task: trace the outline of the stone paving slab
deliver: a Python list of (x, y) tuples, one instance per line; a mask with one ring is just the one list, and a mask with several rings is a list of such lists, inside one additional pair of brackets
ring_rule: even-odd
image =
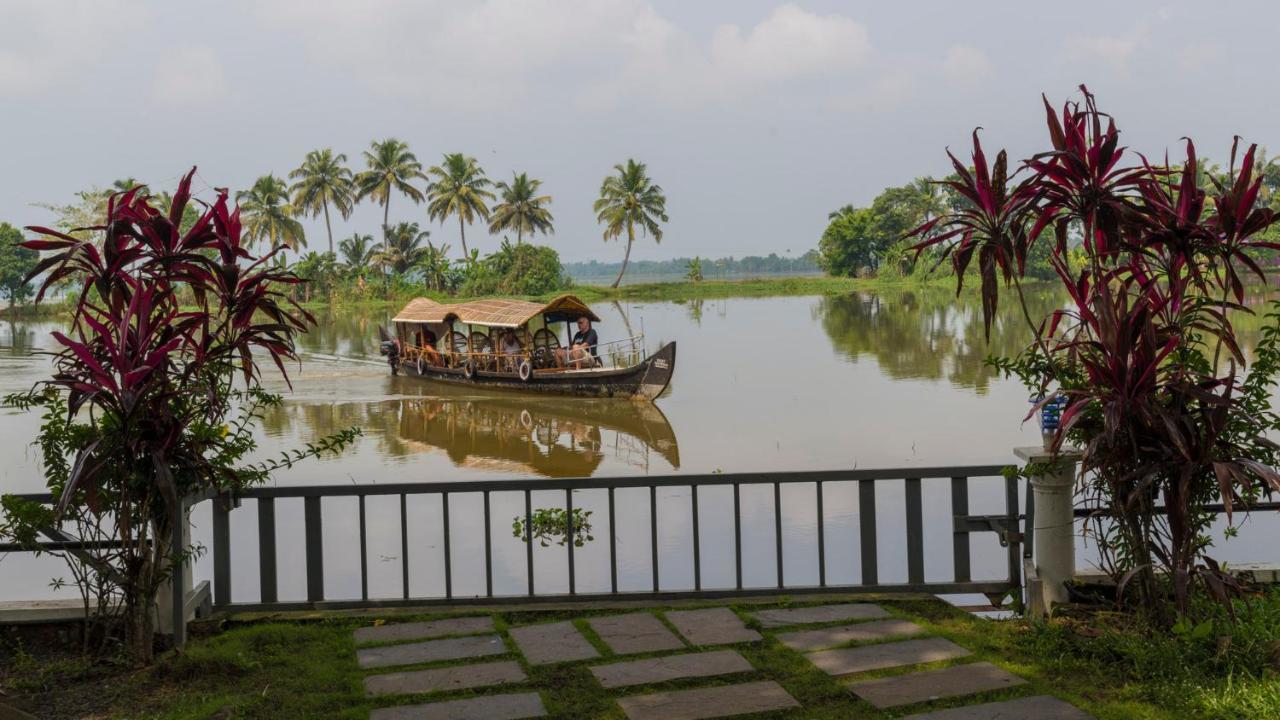
[(481, 634), (495, 631), (493, 620), (488, 616), (475, 617), (453, 618), (443, 620), (424, 622), (385, 624), (381, 626), (362, 627), (355, 631), (355, 643), (360, 644), (414, 640), (422, 640), (453, 635)]
[(914, 623), (895, 619), (877, 621), (805, 631), (777, 634), (777, 639), (791, 649), (804, 652), (826, 649), (854, 642), (867, 642), (914, 635), (923, 633), (924, 629)]
[(1093, 720), (1093, 716), (1066, 702), (1049, 696), (1035, 696), (1012, 700), (950, 709), (909, 716), (903, 720)]
[(684, 644), (653, 615), (646, 612), (595, 618), (587, 620), (590, 626), (610, 648), (615, 654), (628, 654), (678, 649), (684, 649)]
[(370, 720), (516, 720), (546, 716), (546, 710), (538, 693), (528, 693), (493, 695), (442, 702), (375, 709), (370, 713)]
[(727, 607), (683, 611), (670, 611), (665, 613), (666, 617), (687, 640), (696, 646), (709, 646), (761, 641), (762, 637), (759, 633), (746, 627), (735, 613)]
[(497, 635), (484, 635), (434, 640), (404, 644), (358, 649), (357, 654), (358, 665), (362, 668), (372, 668), (481, 657), (505, 653), (507, 648)]
[(527, 677), (519, 664), (513, 661), (498, 662), (448, 667), (416, 671), (391, 673), (369, 676), (364, 679), (364, 688), (368, 696), (441, 692), (525, 681)]
[(752, 683), (662, 693), (635, 695), (619, 699), (619, 705), (630, 720), (701, 720), (800, 707), (799, 703), (774, 681), (765, 681)]
[(878, 605), (867, 603), (852, 603), (800, 608), (776, 609), (760, 611), (752, 614), (764, 627), (769, 628), (791, 625), (871, 619), (887, 618), (891, 615)]
[(926, 663), (963, 657), (971, 654), (970, 651), (943, 638), (926, 638), (843, 649), (828, 650), (805, 655), (815, 666), (832, 676), (842, 676), (874, 670)]
[(531, 664), (548, 664), (588, 659), (599, 657), (599, 653), (571, 622), (567, 621), (509, 628), (508, 632), (516, 643), (520, 651)]
[[(879, 708), (887, 708), (1008, 688), (1024, 684), (1026, 681), (989, 662), (980, 662), (853, 683), (847, 685), (852, 692)], [(993, 718), (989, 715), (974, 717)]]
[(737, 652), (729, 650), (678, 655), (593, 666), (589, 669), (604, 688), (613, 688), (669, 681), (675, 679), (705, 677), (753, 671), (753, 666)]

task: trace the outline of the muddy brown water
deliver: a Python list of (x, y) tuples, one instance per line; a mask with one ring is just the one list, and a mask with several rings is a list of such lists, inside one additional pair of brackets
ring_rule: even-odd
[[(983, 337), (978, 298), (937, 288), (817, 297), (738, 298), (705, 301), (598, 303), (602, 342), (644, 331), (649, 350), (674, 339), (679, 349), (673, 385), (655, 404), (495, 393), (391, 375), (385, 366), (329, 358), (377, 359), (377, 327), (390, 319), (386, 312), (330, 311), (300, 343), (310, 355), (293, 371), (293, 390), (273, 379), (286, 402), (265, 417), (259, 453), (266, 457), (349, 426), (361, 426), (365, 435), (343, 456), (310, 462), (276, 475), (277, 485), (376, 483), (865, 468), (900, 468), (1013, 462), (1012, 447), (1039, 443), (1038, 428), (1022, 421), (1029, 407), (1025, 389), (984, 365), (987, 355), (1012, 355), (1029, 337), (1009, 296), (987, 342)], [(0, 393), (23, 390), (47, 375), (52, 322), (0, 322)], [(360, 593), (355, 498), (324, 501), (326, 596), (351, 597)], [(39, 416), (0, 409), (0, 492), (43, 490), (34, 439)], [(396, 597), (401, 594), (398, 499), (368, 499), (370, 595)], [(438, 497), (409, 498), (410, 592), (416, 595), (440, 594), (441, 544)], [(658, 494), (662, 585), (691, 588), (689, 489), (662, 488)], [(700, 495), (704, 587), (733, 583), (732, 503), (727, 488), (708, 488)], [(829, 582), (855, 582), (859, 576), (856, 491), (838, 484), (829, 486), (825, 514)], [(811, 486), (783, 490), (786, 582), (816, 582), (816, 519)], [(749, 487), (743, 491), (744, 573), (748, 586), (775, 584), (772, 490)], [(623, 588), (646, 589), (650, 578), (647, 491), (619, 491), (619, 528), (619, 574)], [(483, 553), (479, 495), (451, 497), (454, 593), (484, 592), (483, 564), (467, 560)], [(510, 521), (522, 512), (523, 498), (493, 496), (495, 592), (516, 594), (524, 590), (524, 546), (511, 536)], [(882, 482), (877, 503), (881, 582), (906, 581), (902, 485)], [(276, 509), (281, 599), (305, 596), (301, 500), (279, 502)], [(951, 578), (949, 487), (925, 482), (926, 577)], [(0, 558), (0, 601), (54, 596), (47, 581), (65, 573), (56, 562), (15, 554)], [(248, 502), (232, 515), (234, 600), (255, 600), (258, 590), (255, 508)], [(578, 552), (578, 591), (608, 589), (605, 494), (581, 492), (574, 505), (593, 510), (597, 540)], [(1275, 561), (1250, 550), (1280, 538), (1274, 523), (1249, 522), (1239, 538), (1219, 546), (1231, 560)], [(536, 548), (538, 591), (555, 591), (566, 583), (562, 548)], [(989, 534), (973, 539), (974, 573), (978, 579), (1003, 575), (1003, 551)], [(1000, 480), (974, 481), (972, 513), (1002, 512)], [(1031, 292), (1032, 313), (1044, 313), (1061, 302), (1053, 292)], [(209, 542), (208, 507), (194, 516), (196, 541)], [(535, 493), (535, 506), (561, 506), (563, 493)], [(1256, 322), (1243, 326), (1248, 346), (1256, 340)], [(196, 566), (198, 579), (212, 575), (205, 557)]]

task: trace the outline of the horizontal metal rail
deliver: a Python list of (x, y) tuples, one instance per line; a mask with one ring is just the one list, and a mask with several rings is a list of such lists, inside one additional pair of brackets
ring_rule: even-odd
[[(1018, 480), (1001, 476), (1002, 465), (921, 468), (687, 475), (585, 479), (532, 479), (365, 485), (325, 485), (250, 488), (238, 494), (235, 502), (213, 503), (214, 606), (244, 610), (415, 606), (563, 600), (718, 598), (758, 595), (763, 592), (812, 593), (856, 590), (882, 592), (978, 593), (994, 596), (1017, 591), (1021, 583), (1021, 534), (1018, 529)], [(358, 498), (360, 597), (332, 599), (325, 596), (322, 498)], [(829, 583), (827, 540), (824, 522), (826, 488), (833, 483), (855, 483), (861, 560), (860, 584)], [(522, 496), (527, 586), (523, 592), (502, 595), (494, 591), (491, 497), (496, 492)], [(817, 513), (818, 584), (789, 582), (785, 565), (782, 486), (811, 485)], [(400, 597), (370, 597), (366, 499), (377, 495), (399, 499)], [(665, 588), (660, 578), (658, 487), (690, 488), (688, 511), (692, 534), (689, 552), (693, 570), (692, 588)], [(640, 541), (649, 545), (652, 576), (648, 590), (619, 590), (618, 581), (617, 489), (648, 489), (647, 536)], [(579, 519), (574, 491), (600, 491), (606, 494), (608, 528), (608, 592), (581, 592), (578, 581), (581, 571), (573, 540)], [(461, 597), (455, 590), (450, 528), (458, 511), (452, 495), (482, 495), (484, 587), (482, 594)], [(699, 489), (714, 486), (733, 490), (734, 577), (730, 586), (708, 587)], [(743, 583), (743, 485), (770, 489), (775, 570), (773, 583), (759, 588)], [(565, 514), (563, 556), (568, 588), (540, 589), (537, 584), (532, 535), (535, 491), (564, 493), (558, 504)], [(879, 579), (876, 492), (877, 481), (904, 482), (907, 582), (882, 583)], [(305, 600), (281, 601), (278, 596), (275, 506), (280, 499), (302, 499), (304, 507)], [(954, 558), (952, 580), (926, 581), (922, 480), (950, 482)], [(435, 523), (443, 531), (443, 542), (433, 552), (443, 554), (431, 586), (443, 588), (443, 596), (416, 596), (410, 589), (410, 554), (426, 549), (409, 541), (408, 496), (440, 496)], [(260, 594), (256, 602), (232, 602), (229, 516), (240, 500), (257, 502)], [(974, 581), (971, 577), (968, 536), (975, 532), (997, 532), (1008, 549), (1008, 572), (1004, 578)], [(969, 478), (997, 479), (1004, 487), (1004, 515), (968, 518)], [(634, 517), (637, 507), (623, 510)]]

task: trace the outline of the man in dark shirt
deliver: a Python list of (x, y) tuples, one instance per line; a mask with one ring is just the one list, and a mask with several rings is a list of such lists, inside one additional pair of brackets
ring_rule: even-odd
[(599, 343), (597, 333), (591, 326), (590, 320), (586, 317), (578, 317), (577, 322), (578, 331), (574, 334), (568, 351), (562, 350), (556, 352), (562, 366), (567, 365), (576, 369), (594, 365), (598, 358), (597, 347)]

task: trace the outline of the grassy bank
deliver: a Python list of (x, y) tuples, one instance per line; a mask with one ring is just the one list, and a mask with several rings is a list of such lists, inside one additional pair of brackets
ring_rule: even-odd
[[(181, 718), (366, 718), (370, 708), (429, 698), (365, 698), (360, 681), (368, 672), (357, 669), (351, 631), (372, 622), (371, 618), (336, 614), (308, 621), (237, 623), (222, 631), (207, 627), (182, 654), (169, 654), (152, 671), (128, 672), (70, 661), (41, 661), (24, 654), (0, 660), (0, 696), (45, 718), (83, 717), (176, 719)], [(1059, 619), (1045, 624), (984, 620), (931, 599), (881, 601), (894, 616), (908, 619), (973, 651), (975, 659), (991, 661), (1028, 679), (1029, 687), (983, 695), (988, 701), (1016, 695), (1051, 694), (1073, 702), (1101, 720), (1164, 720), (1280, 717), (1280, 686), (1273, 677), (1256, 677), (1197, 654), (1199, 649), (1174, 638), (1155, 640), (1117, 626)], [(737, 647), (757, 670), (755, 679), (774, 679), (805, 705), (803, 710), (773, 713), (758, 717), (856, 720), (899, 716), (877, 711), (775, 639), (771, 630), (763, 643)], [(526, 668), (530, 682), (503, 689), (539, 688), (553, 718), (623, 718), (612, 693), (602, 690), (583, 664)], [(610, 610), (525, 610), (494, 613), (497, 627), (609, 614)], [(698, 685), (743, 681), (733, 676), (698, 681)], [(679, 681), (627, 692), (685, 687)], [(428, 619), (432, 616), (400, 614), (394, 621)], [(509, 644), (507, 654), (486, 659), (519, 659)], [(604, 651), (585, 623), (579, 628)], [(492, 691), (453, 692), (454, 698)], [(737, 605), (739, 611), (759, 610), (759, 605)], [(960, 703), (943, 701), (929, 707), (944, 707)], [(1280, 608), (1280, 596), (1270, 602)]]
[[(801, 277), (731, 280), (679, 281), (625, 285), (615, 288), (603, 285), (576, 285), (567, 290), (521, 297), (533, 301), (547, 301), (566, 292), (573, 293), (588, 302), (601, 302), (614, 300), (675, 301), (740, 297), (766, 297), (841, 294), (856, 291), (872, 291), (878, 289), (949, 286), (955, 280), (941, 276), (927, 280), (893, 278)], [(371, 307), (400, 306), (420, 294), (444, 302), (461, 302), (480, 298), (423, 291), (385, 293), (371, 292), (366, 296), (339, 295), (330, 300), (314, 300), (303, 305), (311, 309), (335, 307)]]

